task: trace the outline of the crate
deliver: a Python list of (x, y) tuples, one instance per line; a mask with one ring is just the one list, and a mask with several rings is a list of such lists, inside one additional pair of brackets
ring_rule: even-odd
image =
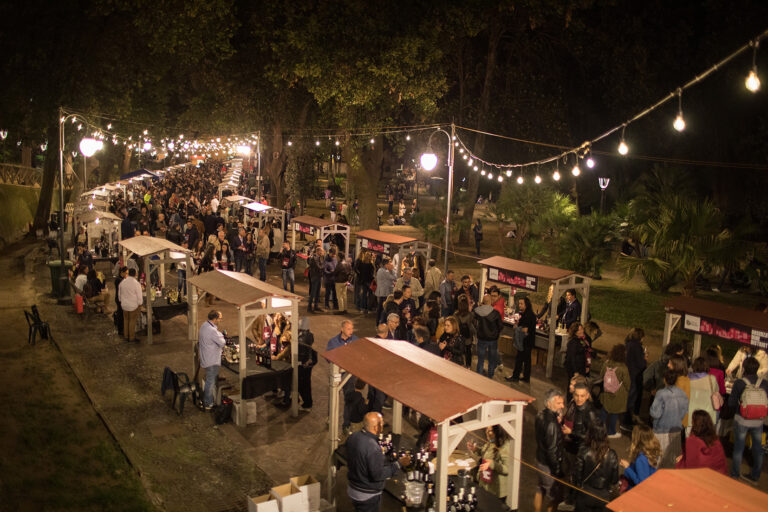
[(290, 483), (300, 490), (306, 497), (309, 505), (309, 512), (317, 512), (320, 508), (320, 502), (321, 486), (320, 482), (310, 475), (302, 475), (290, 478)]
[(253, 498), (248, 497), (247, 503), (248, 505), (248, 512), (279, 512), (279, 504), (275, 497), (268, 494)]
[(270, 490), (270, 495), (274, 497), (278, 502), (280, 512), (309, 512), (309, 503), (304, 495), (296, 486), (291, 483), (286, 484), (274, 487)]

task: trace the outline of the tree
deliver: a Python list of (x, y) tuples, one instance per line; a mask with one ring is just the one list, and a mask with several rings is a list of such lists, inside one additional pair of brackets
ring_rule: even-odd
[(560, 251), (560, 260), (563, 267), (600, 279), (602, 267), (610, 258), (616, 238), (617, 218), (612, 215), (603, 215), (593, 211), (590, 215), (579, 216), (572, 219), (559, 241)]

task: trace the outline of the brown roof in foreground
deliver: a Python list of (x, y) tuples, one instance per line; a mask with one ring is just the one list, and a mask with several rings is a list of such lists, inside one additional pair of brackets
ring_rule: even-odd
[(189, 282), (199, 288), (231, 304), (239, 306), (257, 301), (266, 297), (273, 296), (290, 299), (301, 299), (298, 295), (293, 294), (241, 272), (218, 270), (203, 273), (191, 278)]
[(709, 512), (720, 511), (761, 512), (766, 510), (766, 494), (750, 486), (708, 468), (675, 470), (667, 469), (658, 470), (651, 476), (607, 505), (609, 509), (615, 512), (680, 512), (684, 511)]
[(165, 239), (156, 237), (144, 236), (137, 236), (125, 240), (121, 240), (119, 244), (138, 256), (142, 257), (147, 255), (156, 254), (166, 250), (185, 253), (192, 252), (187, 249)]
[(326, 359), (404, 404), (428, 416), (437, 422), (441, 422), (471, 409), (480, 404), (492, 401), (521, 402), (530, 403), (534, 398), (435, 355), (405, 341), (362, 338), (347, 345), (322, 353)]
[(356, 238), (364, 238), (390, 244), (404, 244), (416, 241), (418, 240), (416, 238), (398, 235), (393, 233), (384, 232), (376, 230), (364, 230), (356, 233)]
[(291, 221), (294, 222), (319, 228), (334, 225), (346, 226), (346, 224), (341, 223), (332, 221), (329, 219), (324, 219), (312, 216), (305, 215), (292, 218)]
[(500, 256), (493, 256), (493, 257), (481, 260), (478, 263), (482, 265), (518, 272), (528, 275), (535, 276), (551, 280), (558, 280), (576, 273), (571, 270), (567, 270), (554, 267), (516, 260)]
[(768, 315), (762, 312), (692, 297), (679, 296), (671, 299), (664, 304), (667, 311), (679, 313), (684, 313), (721, 320), (762, 330), (768, 332)]

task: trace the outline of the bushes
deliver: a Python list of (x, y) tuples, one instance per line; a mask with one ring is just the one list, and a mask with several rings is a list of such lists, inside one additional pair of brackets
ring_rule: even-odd
[(560, 252), (560, 262), (563, 267), (574, 270), (579, 273), (589, 275), (599, 279), (601, 275), (601, 269), (611, 256), (612, 249), (617, 237), (616, 233), (618, 224), (617, 218), (613, 215), (604, 215), (594, 212), (592, 214), (579, 217), (572, 220), (562, 235), (559, 242)]

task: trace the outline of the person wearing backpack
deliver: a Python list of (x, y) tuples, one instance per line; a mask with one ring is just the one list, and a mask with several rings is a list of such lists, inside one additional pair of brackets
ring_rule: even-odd
[(617, 432), (617, 424), (620, 417), (626, 412), (631, 382), (629, 371), (626, 365), (626, 345), (617, 343), (612, 349), (607, 360), (603, 366), (601, 373), (603, 384), (603, 392), (600, 398), (603, 405), (603, 414), (607, 427), (608, 437), (612, 439), (621, 437), (621, 433)]
[(477, 373), (484, 374), (486, 354), (488, 359), (488, 371), (487, 376), (492, 379), (496, 368), (498, 364), (498, 339), (503, 327), (502, 318), (498, 311), (491, 306), (491, 299), (490, 295), (485, 295), (482, 300), (482, 304), (476, 308), (473, 313), (476, 322), (477, 342), (477, 365), (476, 369)]
[[(730, 476), (736, 478), (740, 477), (755, 487), (758, 483), (763, 463), (763, 453), (761, 442), (763, 427), (763, 420), (768, 414), (768, 382), (756, 376), (760, 365), (756, 358), (750, 357), (743, 362), (743, 377), (734, 383), (728, 402), (729, 407), (736, 411), (734, 426), (734, 440), (732, 465)], [(741, 474), (741, 464), (747, 435), (751, 435), (752, 465), (751, 472), (747, 474)]]

